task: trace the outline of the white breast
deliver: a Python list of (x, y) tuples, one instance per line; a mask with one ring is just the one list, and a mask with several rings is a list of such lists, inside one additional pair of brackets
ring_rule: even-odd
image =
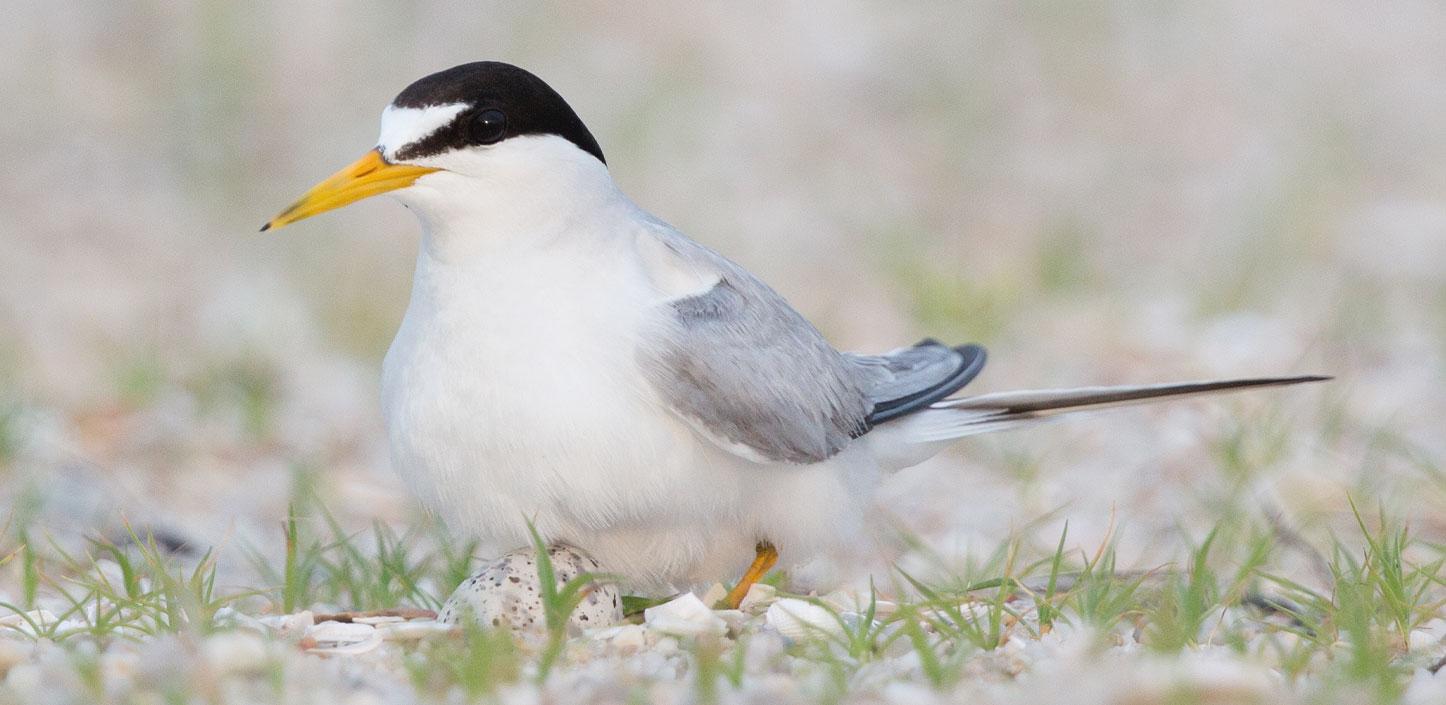
[(395, 466), (426, 505), (442, 513), (453, 527), (505, 548), (526, 544), (525, 520), (533, 520), (546, 535), (576, 541), (582, 548), (608, 554), (607, 547), (588, 546), (588, 538), (610, 531), (655, 527), (660, 538), (671, 524), (685, 525), (690, 533), (707, 534), (710, 516), (730, 514), (733, 475), (710, 472), (689, 429), (663, 408), (637, 367), (637, 344), (658, 312), (655, 289), (638, 273), (638, 254), (628, 240), (601, 233), (596, 237), (572, 237), (544, 245), (507, 248), (459, 263), (441, 261), (422, 249), (411, 304), (384, 364), (383, 401)]

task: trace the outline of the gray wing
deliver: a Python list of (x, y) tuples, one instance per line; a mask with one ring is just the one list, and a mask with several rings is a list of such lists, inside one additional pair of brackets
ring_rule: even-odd
[(816, 329), (773, 290), (738, 265), (669, 229), (649, 245), (662, 247), (652, 264), (654, 281), (677, 279), (679, 272), (687, 272), (700, 290), (664, 300), (668, 322), (660, 339), (640, 352), (651, 382), (674, 411), (723, 448), (754, 461), (816, 463), (834, 455), (877, 423), (911, 412), (951, 394), (975, 376), (983, 364), (983, 350), (972, 345), (954, 349), (929, 341), (881, 356), (843, 355), (830, 346)]
[(852, 439), (869, 430), (867, 419), (872, 407), (861, 386), (857, 368), (825, 341), (819, 332), (774, 291), (736, 264), (676, 234), (661, 241), (675, 261), (664, 264), (710, 273), (700, 292), (663, 301), (669, 322), (658, 341), (640, 351), (651, 382), (672, 409), (717, 444), (750, 460), (798, 463), (815, 463), (836, 454)]

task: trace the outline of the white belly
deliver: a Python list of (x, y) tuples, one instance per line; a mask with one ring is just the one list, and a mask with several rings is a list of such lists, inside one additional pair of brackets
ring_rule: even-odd
[(736, 460), (699, 445), (692, 431), (663, 407), (637, 368), (636, 344), (654, 310), (646, 284), (592, 260), (588, 269), (570, 269), (563, 257), (509, 258), (508, 266), (453, 268), (425, 260), (419, 263), (413, 300), (384, 364), (383, 403), (395, 467), (425, 505), (443, 515), (450, 527), (502, 550), (527, 544), (526, 521), (533, 521), (546, 539), (569, 542), (593, 554), (608, 570), (621, 572), (643, 584), (676, 581), (710, 563), (746, 563), (755, 538), (741, 515), (744, 501)]

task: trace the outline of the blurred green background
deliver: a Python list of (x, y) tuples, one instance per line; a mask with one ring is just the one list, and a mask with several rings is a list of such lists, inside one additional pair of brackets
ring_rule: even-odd
[(398, 204), (379, 198), (272, 235), (255, 229), (307, 187), (373, 145), (379, 111), (412, 79), (461, 62), (499, 58), (533, 70), (565, 95), (601, 141), (614, 177), (640, 205), (764, 276), (844, 349), (882, 350), (926, 336), (985, 342), (994, 354), (979, 389), (1298, 373), (1337, 374), (1331, 386), (1116, 414), (980, 441), (890, 482), (881, 507), (948, 550), (996, 540), (1022, 521), (1072, 518), (1071, 539), (1098, 541), (1116, 509), (1133, 526), (1142, 554), (1164, 534), (1230, 507), (1283, 506), (1307, 526), (1332, 527), (1346, 515), (1346, 493), (1412, 518), (1429, 539), (1446, 540), (1446, 129), (1446, 7), (1439, 2), (1161, 2), (675, 3), (89, 2), (17, 0), (0, 23), (0, 146), (0, 500), (35, 511), (52, 530), (84, 532), (126, 520), (167, 527), (203, 542), (272, 537), (299, 475), (319, 482), (344, 517), (403, 521), (415, 510), (388, 469), (376, 392), (380, 361), (406, 303), (418, 228)]

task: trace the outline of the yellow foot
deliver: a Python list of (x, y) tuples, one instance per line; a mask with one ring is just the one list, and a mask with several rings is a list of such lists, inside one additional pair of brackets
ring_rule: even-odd
[(728, 594), (724, 601), (730, 609), (738, 609), (751, 587), (759, 581), (777, 563), (779, 555), (777, 550), (770, 542), (762, 541), (756, 545), (756, 556), (753, 562), (744, 575)]

